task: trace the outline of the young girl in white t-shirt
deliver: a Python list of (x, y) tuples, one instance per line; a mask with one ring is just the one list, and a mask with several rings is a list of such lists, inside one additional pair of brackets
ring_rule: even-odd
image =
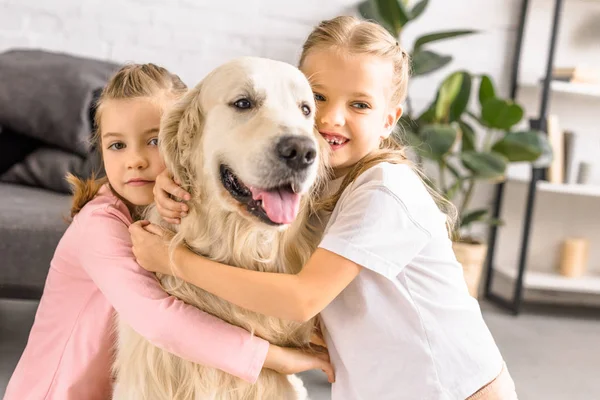
[[(331, 162), (336, 178), (330, 184), (329, 193), (334, 193), (320, 205), (327, 211), (332, 211), (320, 245), (299, 274), (293, 275), (257, 272), (216, 263), (180, 247), (175, 252), (173, 269), (179, 277), (235, 304), (253, 311), (285, 319), (305, 321), (320, 313), (324, 326), (324, 334), (336, 375), (331, 395), (334, 400), (375, 399), (379, 400), (472, 399), (516, 399), (515, 389), (502, 357), (482, 317), (478, 302), (469, 295), (460, 264), (456, 260), (447, 228), (451, 219), (442, 211), (443, 199), (428, 189), (391, 134), (402, 113), (409, 75), (409, 56), (391, 35), (378, 25), (350, 17), (339, 17), (322, 23), (307, 37), (299, 67), (311, 81), (317, 103), (316, 125), (320, 133), (331, 145)], [(160, 227), (139, 223), (131, 227), (135, 255), (142, 266), (151, 271), (173, 273)], [(183, 198), (187, 195), (164, 175), (162, 182), (157, 180), (156, 198), (163, 216), (172, 220), (186, 214), (181, 204), (168, 199), (163, 190)]]

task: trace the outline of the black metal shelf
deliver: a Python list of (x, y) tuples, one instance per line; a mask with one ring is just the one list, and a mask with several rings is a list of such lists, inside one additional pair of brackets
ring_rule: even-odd
[[(514, 283), (512, 299), (506, 299), (492, 292), (492, 286), (495, 272), (494, 265), (494, 258), (498, 227), (494, 225), (490, 230), (488, 246), (488, 253), (486, 263), (486, 278), (484, 292), (485, 298), (498, 305), (509, 310), (516, 315), (520, 312), (523, 301), (523, 289), (524, 277), (526, 268), (532, 221), (538, 185), (538, 181), (545, 179), (545, 169), (532, 167), (531, 176), (528, 184), (525, 217), (523, 223), (521, 244), (517, 275)], [(551, 34), (546, 65), (546, 72), (543, 80), (539, 114), (537, 119), (530, 120), (530, 129), (537, 129), (547, 134), (547, 124), (552, 72), (553, 68), (560, 22), (563, 9), (563, 0), (554, 0), (554, 7)], [(518, 82), (523, 40), (529, 5), (529, 0), (523, 0), (521, 6), (516, 45), (511, 78), (511, 99), (516, 99), (518, 88)], [(496, 185), (493, 213), (493, 218), (498, 219), (501, 215), (505, 183), (503, 182)]]

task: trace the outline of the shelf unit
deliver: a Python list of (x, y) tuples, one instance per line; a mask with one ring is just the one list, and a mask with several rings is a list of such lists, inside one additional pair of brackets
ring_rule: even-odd
[[(486, 264), (485, 298), (507, 309), (516, 315), (521, 311), (524, 289), (564, 292), (580, 294), (600, 294), (600, 275), (588, 275), (577, 279), (563, 277), (557, 273), (533, 271), (527, 271), (527, 261), (536, 196), (537, 192), (547, 192), (596, 197), (600, 197), (600, 186), (572, 184), (555, 184), (544, 180), (545, 169), (532, 166), (530, 176), (526, 178), (508, 177), (507, 182), (520, 182), (527, 185), (527, 192), (517, 268), (511, 268), (504, 265), (495, 265), (494, 259), (498, 230), (498, 226), (492, 226), (490, 231)], [(550, 93), (558, 92), (600, 99), (600, 85), (588, 85), (552, 80), (551, 79), (564, 0), (553, 0), (553, 10), (551, 32), (549, 40), (549, 47), (544, 78), (541, 83), (526, 83), (521, 86), (541, 86), (541, 96), (538, 118), (530, 120), (530, 127), (547, 133), (547, 123)], [(511, 80), (511, 98), (515, 100), (519, 86), (518, 80), (522, 46), (529, 4), (530, 0), (522, 0), (517, 36), (517, 40)], [(496, 273), (512, 283), (512, 298), (506, 298), (491, 291)], [(493, 217), (497, 219), (501, 216), (503, 198), (507, 181), (496, 184)]]
[[(569, 183), (559, 184), (540, 180), (536, 182), (537, 187), (537, 191), (568, 194), (585, 196), (600, 197), (600, 185), (585, 184), (573, 184)], [(524, 183), (528, 183), (530, 181), (523, 178), (509, 178), (508, 181)]]
[[(523, 282), (523, 286), (528, 289), (539, 290), (557, 290), (577, 293), (594, 294), (600, 294), (600, 275), (594, 274), (587, 275), (577, 278), (567, 278), (557, 274), (548, 272), (532, 271), (527, 271)], [(517, 278), (517, 271), (513, 268), (507, 268), (506, 266), (496, 265), (494, 270), (507, 278), (513, 281)]]
[[(567, 93), (569, 94), (580, 95), (598, 98), (600, 101), (600, 85), (585, 84), (568, 82), (560, 81), (551, 81), (550, 88), (552, 92)], [(537, 83), (525, 83), (521, 86), (537, 87), (541, 86)]]

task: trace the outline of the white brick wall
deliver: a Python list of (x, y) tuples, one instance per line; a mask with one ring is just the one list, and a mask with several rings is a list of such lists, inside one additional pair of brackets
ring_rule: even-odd
[(222, 0), (218, 1), (192, 0), (0, 0), (0, 51), (15, 47), (36, 47), (119, 61), (156, 62), (180, 74), (187, 84), (194, 84), (211, 69), (230, 58), (241, 55), (258, 55), (295, 63), (303, 40), (317, 21), (346, 12), (355, 4), (356, 0), (285, 2), (273, 0)]
[[(355, 13), (355, 6), (359, 0), (156, 0), (0, 0), (0, 52), (15, 47), (27, 47), (42, 48), (119, 61), (156, 62), (179, 74), (188, 85), (194, 85), (210, 70), (230, 58), (242, 55), (254, 55), (268, 57), (296, 64), (303, 41), (317, 21), (341, 14)], [(403, 44), (409, 46), (421, 34), (444, 29), (479, 29), (482, 33), (466, 38), (442, 42), (432, 47), (455, 57), (455, 61), (446, 69), (433, 75), (413, 80), (410, 91), (415, 108), (420, 109), (430, 102), (441, 79), (452, 69), (466, 68), (474, 72), (483, 72), (491, 74), (506, 94), (519, 0), (431, 0), (428, 10), (419, 21), (408, 26), (403, 37)], [(480, 201), (487, 201), (490, 192), (484, 189)]]
[[(258, 55), (296, 63), (303, 40), (319, 20), (353, 12), (358, 0), (308, 0), (300, 1), (278, 0), (5, 0), (0, 0), (0, 51), (15, 47), (37, 47), (120, 61), (152, 61), (163, 65), (180, 74), (187, 84), (194, 84), (211, 69), (230, 58), (241, 55)], [(407, 29), (406, 40), (409, 45), (418, 33), (444, 28), (459, 28), (472, 27), (485, 29), (486, 33), (467, 39), (441, 44), (439, 49), (456, 55), (455, 67), (468, 67), (478, 71), (490, 72), (503, 82), (507, 79), (505, 72), (507, 41), (515, 25), (514, 18), (516, 0), (459, 0), (451, 2), (443, 0), (432, 0), (428, 11), (420, 22)], [(415, 100), (429, 98), (442, 73), (432, 77), (415, 82)], [(485, 52), (493, 46), (494, 52)]]

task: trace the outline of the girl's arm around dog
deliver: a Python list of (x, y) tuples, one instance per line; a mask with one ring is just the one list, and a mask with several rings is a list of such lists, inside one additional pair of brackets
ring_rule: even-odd
[[(296, 275), (253, 271), (230, 266), (209, 260), (194, 253), (182, 246), (176, 249), (173, 269), (179, 277), (232, 303), (255, 312), (290, 320), (306, 321), (322, 311), (361, 271), (364, 266), (390, 277), (397, 275), (423, 247), (429, 238), (426, 232), (416, 224), (398, 199), (384, 187), (377, 185), (363, 184), (339, 210), (339, 219), (328, 228), (320, 245), (300, 272)], [(141, 221), (130, 226), (134, 247), (134, 253), (141, 266), (149, 270), (169, 274), (173, 273), (169, 264), (168, 249), (161, 237), (162, 231), (160, 227)], [(394, 250), (394, 263), (383, 256)], [(387, 211), (382, 219), (382, 210)]]
[(85, 243), (79, 254), (81, 265), (108, 300), (122, 319), (141, 335), (157, 346), (185, 359), (219, 369), (253, 383), (257, 378), (264, 364), (269, 346), (268, 342), (252, 335), (244, 329), (229, 324), (213, 316), (203, 312), (166, 293), (161, 287), (156, 277), (139, 266), (131, 250), (131, 241), (127, 226), (130, 218), (115, 206), (108, 206), (95, 211), (84, 220), (76, 221), (82, 233), (81, 243)]
[[(175, 264), (174, 269), (178, 277), (239, 306), (256, 312), (284, 319), (304, 322), (312, 318), (328, 305), (359, 273), (361, 269), (359, 265), (325, 249), (318, 248), (298, 275), (252, 271), (234, 267), (212, 261), (196, 254), (181, 245), (175, 252)], [(168, 274), (174, 273), (169, 266), (168, 248), (161, 237), (162, 231), (160, 227), (141, 221), (130, 225), (130, 231), (134, 245), (133, 250), (139, 264), (148, 270)]]

